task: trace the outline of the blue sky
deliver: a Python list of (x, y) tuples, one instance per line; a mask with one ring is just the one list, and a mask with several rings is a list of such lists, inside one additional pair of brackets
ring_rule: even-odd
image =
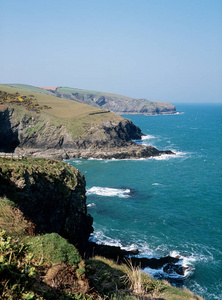
[(165, 101), (173, 103), (182, 102), (222, 102), (222, 0), (87, 0), (37, 0), (0, 0), (0, 55), (1, 59), (0, 68), (0, 83), (21, 83), (47, 87), (64, 86), (117, 93), (137, 98), (146, 98), (153, 101)]

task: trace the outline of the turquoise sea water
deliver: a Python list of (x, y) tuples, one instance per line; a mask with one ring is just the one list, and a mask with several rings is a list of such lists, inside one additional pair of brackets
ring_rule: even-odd
[[(222, 299), (222, 105), (178, 105), (177, 110), (183, 112), (182, 114), (161, 116), (149, 116), (127, 115), (134, 123), (140, 127), (146, 136), (140, 143), (147, 145), (152, 145), (159, 149), (170, 149), (176, 152), (176, 156), (163, 156), (159, 158), (143, 160), (69, 160), (68, 162), (76, 167), (85, 175), (87, 184), (87, 196), (88, 212), (94, 217), (94, 227), (95, 231), (92, 237), (99, 242), (130, 248), (138, 248), (142, 256), (157, 257), (168, 255), (182, 255), (181, 264), (192, 267), (183, 279), (173, 274), (171, 275), (176, 281), (207, 299)], [(156, 270), (146, 269), (146, 271), (159, 278), (167, 276), (162, 270)]]

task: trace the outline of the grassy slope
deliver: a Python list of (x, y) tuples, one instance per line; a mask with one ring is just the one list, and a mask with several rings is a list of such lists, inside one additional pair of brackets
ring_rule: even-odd
[[(5, 85), (0, 85), (0, 90), (10, 93), (14, 93), (18, 92), (22, 95), (28, 96), (32, 95), (36, 98), (39, 105), (47, 105), (52, 108), (48, 110), (44, 110), (44, 114), (48, 117), (51, 117), (51, 122), (58, 124), (56, 125), (64, 124), (67, 128), (74, 138), (81, 136), (87, 133), (88, 129), (93, 126), (97, 126), (108, 120), (118, 122), (123, 118), (111, 112), (109, 112), (84, 104), (74, 101), (64, 99), (53, 96), (47, 95), (44, 93), (38, 93), (28, 89), (21, 89), (17, 87), (13, 87)], [(17, 107), (18, 111), (22, 109), (21, 106)], [(34, 114), (30, 111), (26, 113), (31, 115)]]
[(78, 93), (84, 95), (88, 95), (92, 94), (98, 96), (98, 97), (103, 96), (110, 98), (112, 98), (116, 101), (114, 102), (121, 104), (121, 102), (124, 102), (129, 105), (135, 105), (135, 102), (138, 109), (142, 108), (144, 105), (152, 107), (159, 107), (163, 106), (168, 107), (172, 106), (171, 104), (164, 102), (155, 102), (145, 99), (136, 99), (127, 96), (110, 93), (98, 91), (84, 90), (72, 88), (64, 87), (58, 87), (57, 90), (59, 92), (62, 94), (67, 94)]
[[(84, 98), (87, 99), (87, 95), (94, 95), (98, 97), (104, 96), (113, 99), (115, 103), (121, 107), (123, 106), (126, 107), (135, 107), (136, 109), (140, 109), (145, 106), (149, 107), (150, 109), (158, 107), (160, 108), (163, 107), (171, 108), (173, 107), (170, 103), (162, 102), (156, 102), (150, 101), (146, 99), (135, 99), (127, 96), (110, 93), (98, 91), (85, 90), (81, 89), (65, 87), (57, 87), (57, 92), (61, 93), (65, 99), (68, 96), (72, 96), (73, 93), (77, 93), (86, 97)], [(33, 86), (18, 84), (13, 84), (10, 86), (18, 87), (31, 91), (35, 91), (39, 92), (50, 95), (49, 94), (53, 95), (53, 93), (49, 90), (38, 88)], [(93, 101), (88, 100), (84, 100), (89, 102), (86, 104), (94, 105)]]

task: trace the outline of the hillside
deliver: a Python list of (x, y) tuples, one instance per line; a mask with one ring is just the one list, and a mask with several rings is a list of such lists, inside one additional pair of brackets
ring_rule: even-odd
[[(142, 135), (141, 130), (129, 120), (107, 110), (94, 107), (74, 101), (63, 99), (57, 97), (15, 87), (0, 85), (0, 152), (13, 152), (27, 156), (39, 157), (56, 158), (62, 159), (67, 158), (81, 157), (86, 158), (92, 157), (97, 158), (123, 158), (148, 157), (162, 154), (162, 152), (152, 147), (147, 147), (134, 143), (131, 139), (140, 139)], [(165, 153), (173, 153), (169, 151)]]
[(156, 102), (150, 101), (146, 99), (137, 99), (125, 96), (110, 93), (94, 91), (78, 89), (74, 88), (62, 87), (50, 88), (43, 88), (26, 85), (16, 84), (18, 85), (12, 85), (10, 86), (19, 87), (31, 91), (40, 92), (49, 95), (53, 95), (62, 98), (76, 101), (90, 105), (96, 107), (109, 110), (114, 112), (118, 114), (144, 114), (148, 115), (165, 114), (172, 114), (176, 113), (176, 109), (174, 105), (164, 102)]

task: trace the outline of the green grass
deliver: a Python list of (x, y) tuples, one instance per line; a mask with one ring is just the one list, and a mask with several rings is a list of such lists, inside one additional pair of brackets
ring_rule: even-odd
[(6, 86), (12, 87), (25, 90), (32, 92), (42, 93), (47, 95), (51, 95), (51, 93), (50, 92), (39, 87), (31, 86), (32, 85), (18, 84), (7, 84)]
[(36, 159), (30, 158), (20, 159), (6, 158), (0, 157), (0, 176), (8, 178), (13, 181), (21, 179), (28, 175), (33, 177), (36, 182), (42, 178), (51, 182), (58, 181), (67, 188), (74, 189), (76, 184), (76, 175), (78, 172), (78, 170), (64, 162), (55, 160), (40, 159)]
[(120, 265), (116, 264), (114, 261), (100, 257), (96, 257), (86, 262), (86, 274), (90, 281), (92, 286), (96, 288), (100, 295), (109, 299), (127, 299), (131, 300), (138, 299), (157, 299), (174, 300), (201, 299), (203, 298), (193, 295), (190, 291), (173, 287), (165, 281), (161, 281), (153, 279), (147, 274), (138, 269), (133, 267), (131, 263), (127, 265), (124, 264)]
[(121, 98), (128, 99), (128, 100), (132, 99), (131, 97), (120, 95), (112, 93), (104, 92), (100, 91), (96, 91), (80, 89), (75, 88), (63, 87), (58, 87), (57, 90), (58, 92), (72, 94), (72, 93), (87, 94), (92, 94), (98, 96), (103, 96), (110, 97)]
[(30, 225), (24, 218), (22, 213), (17, 209), (14, 203), (6, 198), (4, 198), (0, 197), (0, 229), (5, 231), (8, 235), (11, 235), (17, 238), (24, 238), (27, 234), (27, 230)]
[[(63, 98), (68, 99), (66, 98), (71, 98), (75, 99), (72, 94), (78, 93), (79, 94), (84, 96), (84, 103), (86, 103), (90, 105), (96, 106), (95, 102), (89, 99), (87, 99), (89, 95), (93, 95), (93, 96), (98, 98), (102, 96), (104, 96), (108, 98), (111, 98), (116, 104), (119, 109), (123, 111), (126, 109), (137, 109), (139, 110), (145, 107), (151, 110), (151, 111), (156, 109), (157, 108), (161, 109), (166, 108), (172, 109), (173, 105), (169, 103), (165, 102), (156, 102), (150, 101), (146, 99), (137, 99), (130, 97), (127, 96), (110, 93), (100, 91), (96, 91), (80, 89), (67, 87), (57, 87), (56, 92), (60, 94)], [(53, 93), (47, 90), (42, 89), (26, 85), (16, 85), (14, 84), (10, 86), (18, 87), (26, 89), (30, 91), (37, 91), (46, 94), (50, 95), (49, 94), (53, 95)], [(115, 111), (115, 107), (111, 104), (110, 108), (107, 109), (109, 109)]]
[[(42, 93), (37, 93), (31, 90), (24, 90), (17, 87), (13, 87), (5, 85), (0, 85), (0, 90), (4, 91), (8, 93), (14, 93), (18, 92), (23, 95), (28, 97), (31, 93), (37, 100), (37, 103), (42, 106), (46, 105), (51, 108), (47, 110), (41, 111), (40, 117), (42, 121), (49, 122), (54, 126), (59, 126), (64, 125), (68, 131), (74, 139), (87, 135), (90, 128), (94, 126), (98, 127), (102, 125), (106, 121), (120, 122), (123, 118), (111, 112), (104, 110), (74, 101), (67, 100), (65, 99), (47, 95)], [(0, 105), (0, 111), (4, 109), (9, 106), (16, 108), (16, 113), (18, 116), (18, 118), (25, 114), (31, 117), (36, 117), (38, 116), (34, 113), (26, 110), (20, 106), (7, 104), (3, 105)]]
[(50, 234), (46, 234), (41, 236), (37, 236), (30, 239), (28, 241), (29, 248), (33, 255), (36, 261), (42, 261), (42, 263), (52, 264), (55, 263), (67, 263), (74, 266), (76, 268), (78, 268), (78, 265), (82, 260), (77, 250), (73, 245), (69, 243), (57, 233), (52, 233)]

